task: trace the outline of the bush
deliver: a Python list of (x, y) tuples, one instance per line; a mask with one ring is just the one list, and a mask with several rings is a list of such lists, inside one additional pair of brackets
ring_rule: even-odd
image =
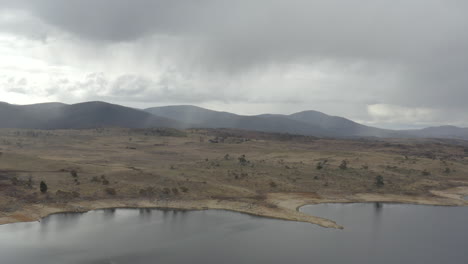
[(156, 190), (152, 187), (148, 187), (144, 189), (140, 189), (140, 192), (139, 190), (140, 195), (144, 196), (151, 197), (156, 195)]
[(348, 166), (347, 168), (348, 162), (345, 160), (343, 160), (339, 167), (340, 169), (344, 170), (348, 168)]
[(106, 194), (110, 195), (114, 195), (112, 196), (116, 195), (116, 190), (113, 188), (106, 188), (105, 190)]
[(375, 182), (376, 186), (379, 187), (383, 187), (385, 183), (384, 182), (383, 176), (379, 175), (377, 177), (376, 175)]
[(73, 178), (77, 178), (78, 176), (77, 171), (73, 170), (71, 171), (70, 172), (70, 173)]
[(48, 189), (48, 188), (47, 184), (43, 181), (41, 181), (40, 184), (40, 189), (41, 193), (46, 193)]
[(271, 180), (270, 185), (272, 188), (276, 188), (277, 186), (277, 185), (273, 180), (272, 182)]
[(171, 191), (169, 188), (165, 187), (164, 189), (163, 187), (163, 193), (167, 195), (169, 195)]
[(243, 166), (247, 165), (248, 162), (245, 155), (241, 155), (238, 159), (240, 164)]
[(318, 162), (316, 168), (318, 170), (320, 170), (324, 167), (323, 166), (322, 162)]
[(93, 176), (91, 180), (91, 182), (100, 182), (99, 178), (97, 176)]

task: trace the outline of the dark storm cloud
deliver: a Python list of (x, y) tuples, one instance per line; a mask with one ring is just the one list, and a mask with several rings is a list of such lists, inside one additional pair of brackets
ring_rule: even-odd
[(463, 1), (421, 0), (399, 1), (373, 0), (349, 1), (327, 0), (318, 1), (284, 0), (231, 1), (223, 0), (174, 1), (146, 0), (36, 0), (32, 1), (17, 0), (9, 1), (11, 6), (25, 9), (50, 24), (88, 40), (112, 42), (130, 41), (152, 35), (179, 37), (188, 46), (200, 45), (194, 41), (202, 42), (199, 56), (214, 67), (240, 68), (267, 63), (279, 63), (295, 61), (338, 60), (345, 62), (361, 61), (382, 62), (391, 65), (405, 65), (419, 70), (415, 73), (425, 75), (418, 67), (433, 67), (427, 71), (429, 77), (433, 75), (431, 71), (439, 72), (439, 65), (449, 71), (460, 69), (467, 62), (464, 50), (468, 43), (468, 18), (466, 14), (468, 2)]

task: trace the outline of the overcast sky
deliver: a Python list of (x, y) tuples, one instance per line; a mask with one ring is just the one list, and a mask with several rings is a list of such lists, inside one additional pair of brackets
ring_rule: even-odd
[(448, 124), (468, 127), (468, 1), (460, 0), (325, 0), (321, 1), (305, 0), (165, 0), (0, 0), (0, 101), (18, 104), (58, 101), (67, 103), (100, 100), (139, 108), (172, 104), (190, 104), (242, 114), (279, 113), (287, 114), (308, 109), (346, 117), (365, 124), (393, 128), (401, 128)]

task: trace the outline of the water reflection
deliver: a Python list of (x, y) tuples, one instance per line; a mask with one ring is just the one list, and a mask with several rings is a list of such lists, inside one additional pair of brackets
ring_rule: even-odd
[(468, 263), (464, 244), (468, 231), (465, 223), (468, 218), (468, 207), (435, 207), (370, 203), (366, 204), (326, 204), (302, 207), (301, 211), (332, 219), (345, 226), (344, 230), (325, 229), (315, 225), (255, 217), (238, 213), (222, 211), (191, 211), (140, 209), (99, 210), (81, 214), (59, 214), (50, 216), (37, 223), (23, 223), (0, 226), (0, 263), (12, 264), (27, 263), (47, 264), (136, 263), (286, 263), (428, 263)]
[(383, 203), (379, 202), (375, 202), (374, 205), (376, 213), (380, 213), (380, 212), (383, 208)]

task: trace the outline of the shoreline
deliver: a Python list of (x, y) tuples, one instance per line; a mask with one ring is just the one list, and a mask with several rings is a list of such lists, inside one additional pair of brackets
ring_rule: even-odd
[(131, 199), (127, 200), (111, 199), (92, 201), (77, 201), (66, 204), (34, 205), (27, 205), (23, 209), (9, 214), (2, 211), (0, 218), (0, 225), (17, 223), (38, 221), (50, 215), (62, 213), (83, 213), (95, 210), (116, 209), (137, 209), (202, 210), (223, 210), (247, 214), (255, 216), (288, 221), (304, 222), (318, 225), (326, 228), (345, 229), (332, 220), (303, 213), (300, 208), (307, 205), (330, 203), (373, 203), (377, 202), (437, 206), (468, 206), (468, 201), (462, 199), (468, 192), (468, 187), (433, 192), (434, 197), (419, 197), (399, 195), (384, 195), (365, 193), (344, 197), (326, 197), (318, 198), (310, 193), (269, 193), (263, 203), (252, 203), (243, 201), (231, 200), (204, 199), (200, 200), (143, 200)]

